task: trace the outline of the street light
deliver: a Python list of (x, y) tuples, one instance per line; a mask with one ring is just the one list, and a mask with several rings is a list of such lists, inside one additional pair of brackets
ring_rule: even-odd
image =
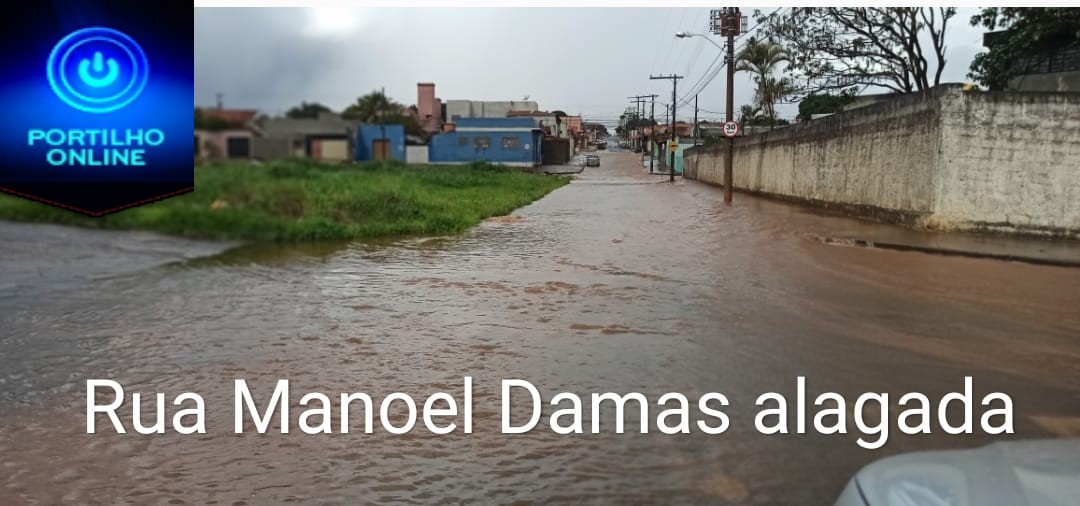
[(722, 51), (724, 50), (724, 48), (707, 36), (702, 34), (685, 32), (680, 31), (675, 33), (675, 38), (683, 38), (700, 37), (706, 40)]
[[(724, 10), (725, 20), (723, 26), (729, 28), (719, 32), (727, 37), (727, 47), (724, 48), (710, 38), (702, 34), (683, 32), (676, 32), (674, 37), (679, 38), (702, 37), (726, 54), (727, 78), (727, 107), (726, 122), (731, 123), (734, 119), (734, 99), (733, 95), (735, 66), (734, 39), (735, 35), (739, 30), (738, 8)], [(728, 138), (727, 143), (728, 147), (725, 159), (724, 180), (724, 202), (730, 204), (732, 197), (732, 189), (733, 183), (732, 174), (734, 147), (734, 138)], [(736, 28), (731, 29), (732, 25)]]

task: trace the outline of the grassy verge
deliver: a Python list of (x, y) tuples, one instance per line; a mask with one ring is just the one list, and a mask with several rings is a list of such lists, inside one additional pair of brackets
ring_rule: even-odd
[(289, 241), (367, 238), (421, 234), (442, 234), (462, 231), (491, 216), (505, 215), (567, 183), (567, 178), (531, 174), (484, 164), (461, 166), (410, 166), (399, 163), (380, 163), (356, 165), (329, 165), (296, 160), (273, 162), (258, 166), (223, 163), (195, 167), (195, 192), (96, 219), (0, 193), (0, 219), (55, 223), (107, 229), (137, 229), (198, 238)]

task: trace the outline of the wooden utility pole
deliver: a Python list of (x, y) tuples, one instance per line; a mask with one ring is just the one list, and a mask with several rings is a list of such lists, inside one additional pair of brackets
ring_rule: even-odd
[[(656, 124), (655, 119), (655, 98), (658, 96), (654, 94), (655, 95), (651, 95), (650, 106), (650, 142), (655, 148), (655, 128)], [(650, 174), (654, 173), (653, 172), (654, 155), (650, 150), (649, 160), (650, 164), (649, 166)]]
[[(727, 75), (726, 120), (730, 122), (734, 121), (734, 75), (735, 69), (734, 40), (737, 35), (746, 31), (746, 23), (738, 7), (727, 7), (711, 12), (712, 30), (714, 34), (718, 34), (727, 38), (727, 53), (726, 57)], [(729, 205), (732, 201), (733, 191), (733, 168), (734, 138), (730, 136), (727, 140), (728, 147), (725, 158), (723, 181), (724, 193), (724, 202)]]
[[(641, 123), (641, 119), (643, 115), (644, 99), (646, 96), (639, 95), (630, 97), (628, 98), (635, 102), (635, 120), (636, 118), (635, 126), (638, 134), (637, 139), (637, 147), (642, 147), (642, 135), (643, 133)], [(642, 149), (642, 164), (644, 161), (644, 149)]]
[[(673, 74), (654, 76), (650, 75), (650, 80), (665, 79), (671, 80), (673, 88), (672, 92), (671, 115), (671, 133), (670, 140), (674, 140), (676, 136), (675, 127), (676, 123), (677, 95), (677, 81), (684, 77)], [(675, 166), (675, 151), (671, 150), (670, 158), (669, 177), (669, 182), (674, 182)]]
[[(642, 148), (642, 156), (641, 161), (644, 165), (645, 154), (644, 129), (642, 126), (642, 121), (644, 117), (645, 109), (646, 99), (650, 99), (654, 100), (658, 95), (652, 94), (650, 95), (641, 95), (630, 97), (629, 98), (636, 101), (640, 107), (641, 112), (638, 118), (638, 146)], [(650, 173), (652, 172), (650, 165)]]
[(694, 99), (694, 116), (693, 131), (692, 129), (693, 136), (694, 146), (698, 146), (697, 145), (699, 137), (698, 118), (698, 96), (699, 95), (695, 94)]

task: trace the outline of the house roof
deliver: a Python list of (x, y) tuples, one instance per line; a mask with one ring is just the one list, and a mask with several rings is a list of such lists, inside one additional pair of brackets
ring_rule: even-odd
[(554, 114), (550, 112), (540, 111), (532, 111), (512, 110), (507, 112), (507, 117), (527, 117), (550, 116), (554, 116)]
[(231, 125), (240, 126), (246, 125), (254, 119), (258, 113), (258, 110), (233, 109), (227, 109), (209, 108), (202, 110), (203, 118), (209, 118), (214, 117), (222, 119)]

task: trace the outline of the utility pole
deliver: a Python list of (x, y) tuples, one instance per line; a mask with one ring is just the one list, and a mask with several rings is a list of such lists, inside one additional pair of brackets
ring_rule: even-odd
[[(734, 121), (734, 95), (733, 91), (735, 66), (734, 56), (734, 40), (737, 35), (746, 31), (746, 23), (738, 7), (727, 7), (711, 11), (711, 25), (713, 33), (727, 37), (727, 53), (726, 57), (727, 75), (726, 120), (729, 122)], [(733, 170), (734, 138), (730, 136), (727, 140), (728, 147), (725, 159), (723, 183), (724, 189), (724, 202), (729, 205), (732, 201), (733, 191)]]
[[(650, 142), (655, 148), (655, 128), (656, 124), (655, 119), (655, 98), (658, 96), (654, 94), (655, 95), (651, 95), (650, 105), (651, 109), (650, 112)], [(651, 175), (653, 172), (654, 156), (650, 150), (649, 163), (650, 161), (649, 169)]]
[(637, 125), (638, 127), (638, 147), (642, 147), (642, 156), (641, 161), (644, 165), (645, 155), (644, 128), (642, 125), (642, 120), (644, 116), (646, 99), (655, 99), (658, 95), (652, 94), (650, 95), (641, 95), (629, 97), (631, 100), (635, 100), (640, 107), (641, 113), (638, 117)]
[[(684, 77), (673, 74), (665, 76), (664, 75), (654, 76), (650, 75), (650, 80), (665, 79), (671, 80), (673, 88), (672, 92), (671, 115), (671, 140), (674, 140), (676, 136), (675, 127), (676, 123), (677, 95), (677, 81)], [(669, 181), (674, 183), (675, 165), (675, 152), (671, 150), (670, 159), (671, 161), (669, 169)]]
[[(635, 129), (637, 132), (637, 144), (635, 148), (642, 146), (642, 130), (641, 123), (642, 111), (644, 103), (644, 96), (641, 95), (637, 96), (633, 96), (628, 98), (633, 101), (635, 105)], [(642, 163), (644, 160), (644, 150), (642, 150)]]
[(698, 96), (696, 93), (694, 99), (694, 113), (693, 136), (694, 146), (697, 146), (698, 141), (699, 137), (698, 118)]

